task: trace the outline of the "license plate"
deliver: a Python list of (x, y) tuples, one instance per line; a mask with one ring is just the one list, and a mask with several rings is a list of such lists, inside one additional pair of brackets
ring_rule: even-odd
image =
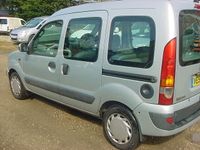
[(194, 75), (192, 77), (192, 87), (200, 86), (200, 73), (198, 73)]

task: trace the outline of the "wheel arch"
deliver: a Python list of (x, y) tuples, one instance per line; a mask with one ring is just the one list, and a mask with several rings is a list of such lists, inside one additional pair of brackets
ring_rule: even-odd
[(108, 108), (109, 110), (109, 107), (119, 105), (126, 108), (131, 112), (133, 111), (126, 105), (120, 102), (112, 100), (111, 100), (109, 101), (108, 101), (104, 103), (103, 104), (100, 108), (100, 113), (99, 111), (101, 119), (103, 116), (103, 115)]
[(15, 72), (16, 73), (17, 73), (20, 79), (20, 80), (25, 88), (26, 89), (28, 90), (27, 85), (26, 87), (25, 81), (23, 77), (23, 74), (20, 74), (20, 72), (17, 67), (16, 69), (10, 68), (8, 71), (8, 78), (10, 79), (11, 74)]
[(16, 70), (14, 69), (10, 69), (8, 72), (8, 76), (10, 80), (10, 77), (13, 72), (16, 72), (18, 74)]
[(133, 110), (143, 102), (141, 98), (136, 91), (125, 85), (117, 83), (108, 83), (103, 86), (98, 90), (97, 94), (100, 98), (99, 111), (100, 118), (105, 109), (109, 107), (114, 104), (126, 107), (128, 109), (133, 113)]

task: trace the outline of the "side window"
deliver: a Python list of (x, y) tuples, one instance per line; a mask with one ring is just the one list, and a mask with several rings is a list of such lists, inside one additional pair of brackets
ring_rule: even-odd
[(151, 18), (142, 16), (141, 17), (137, 16), (128, 17), (124, 16), (122, 17), (117, 17), (113, 19), (112, 24), (109, 43), (108, 58), (109, 63), (116, 65), (130, 66), (134, 67), (138, 67), (147, 68), (151, 66), (153, 61), (154, 48), (155, 40), (155, 26), (153, 21)]
[(31, 51), (30, 53), (32, 54), (45, 56), (54, 57), (56, 56), (58, 49), (59, 42), (62, 28), (62, 21), (55, 21), (47, 24), (43, 27), (33, 40), (31, 46)]
[(69, 22), (66, 35), (65, 41), (63, 54), (66, 59), (70, 59), (83, 61), (94, 62), (97, 60), (99, 45), (100, 36), (101, 24), (101, 19), (99, 18), (81, 18), (77, 19), (73, 19)]
[(26, 22), (23, 20), (19, 20), (21, 21), (21, 25), (24, 25)]
[(179, 43), (180, 49), (179, 57), (180, 63), (182, 66), (185, 66), (193, 64), (198, 63), (200, 62), (200, 15), (199, 11), (195, 10), (182, 10), (179, 15), (179, 29), (180, 39)]
[(7, 19), (0, 19), (0, 24), (7, 24)]

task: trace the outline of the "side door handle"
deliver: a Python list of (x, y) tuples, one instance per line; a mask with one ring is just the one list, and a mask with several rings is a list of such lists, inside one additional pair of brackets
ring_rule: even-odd
[(48, 63), (48, 70), (53, 73), (54, 72), (56, 71), (56, 63), (51, 61)]
[(48, 67), (52, 69), (56, 69), (56, 65), (55, 62), (49, 62), (48, 65)]
[(64, 75), (68, 75), (69, 67), (69, 65), (67, 64), (63, 64), (61, 68), (61, 73)]

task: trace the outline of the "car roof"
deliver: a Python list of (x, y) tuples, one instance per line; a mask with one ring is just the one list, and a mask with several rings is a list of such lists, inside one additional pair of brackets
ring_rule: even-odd
[(54, 13), (52, 16), (55, 16), (64, 14), (68, 14), (78, 12), (95, 11), (105, 11), (117, 9), (130, 9), (134, 8), (141, 9), (150, 9), (159, 8), (163, 6), (166, 6), (166, 4), (173, 3), (193, 3), (193, 1), (189, 0), (152, 0), (154, 1), (146, 0), (113, 0), (111, 1), (99, 2), (83, 4), (82, 5), (74, 6), (62, 9)]

